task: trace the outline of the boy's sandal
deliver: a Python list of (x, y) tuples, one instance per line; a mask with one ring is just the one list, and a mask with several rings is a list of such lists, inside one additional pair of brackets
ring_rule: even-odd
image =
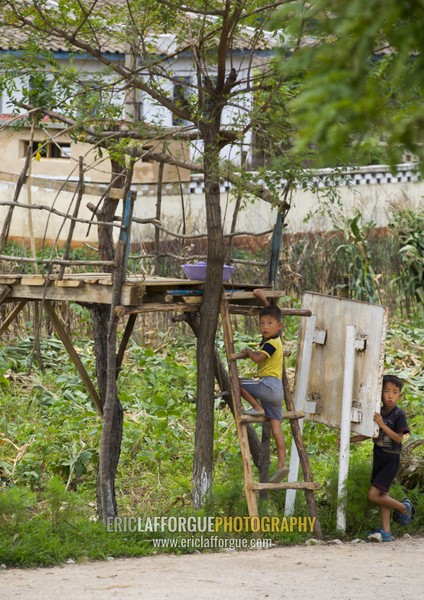
[(367, 537), (367, 540), (373, 542), (390, 542), (394, 541), (394, 538), (391, 532), (385, 532), (382, 528), (378, 529), (378, 530), (370, 532)]
[(265, 413), (266, 412), (253, 409), (244, 409), (246, 410), (242, 410), (242, 414), (245, 415), (257, 417), (255, 416), (265, 416)]
[(404, 526), (407, 526), (411, 520), (413, 508), (412, 503), (409, 499), (406, 499), (406, 500), (402, 502), (406, 508), (407, 510), (407, 514), (403, 514), (399, 512), (397, 514), (397, 519), (400, 524)]
[(380, 529), (375, 531), (372, 531), (368, 533), (367, 538), (366, 538), (368, 542), (375, 542), (377, 543), (382, 542), (382, 537)]
[(285, 467), (284, 468), (278, 469), (277, 470), (272, 476), (269, 480), (269, 483), (280, 483), (289, 473), (289, 468)]

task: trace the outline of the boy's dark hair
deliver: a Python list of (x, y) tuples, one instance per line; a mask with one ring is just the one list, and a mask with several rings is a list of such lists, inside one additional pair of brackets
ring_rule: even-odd
[(260, 318), (262, 316), (270, 316), (274, 317), (277, 321), (281, 322), (281, 311), (279, 307), (275, 305), (270, 305), (260, 309), (259, 314)]
[(402, 390), (403, 386), (403, 380), (395, 375), (388, 374), (383, 376), (383, 386), (387, 383), (391, 383), (397, 387), (398, 387), (400, 391)]

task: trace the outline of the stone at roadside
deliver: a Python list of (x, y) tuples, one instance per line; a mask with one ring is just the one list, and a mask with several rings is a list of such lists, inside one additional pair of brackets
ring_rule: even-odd
[(320, 540), (313, 538), (309, 539), (305, 542), (306, 547), (307, 546), (311, 546), (320, 545), (324, 543)]

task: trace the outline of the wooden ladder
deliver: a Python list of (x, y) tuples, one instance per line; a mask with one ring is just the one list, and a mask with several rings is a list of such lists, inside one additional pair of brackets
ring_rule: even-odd
[(315, 526), (314, 530), (317, 537), (322, 537), (315, 498), (313, 492), (321, 488), (319, 483), (313, 481), (309, 460), (303, 442), (298, 420), (304, 417), (303, 411), (293, 411), (293, 402), (288, 388), (285, 370), (283, 379), (286, 405), (289, 410), (283, 413), (283, 419), (289, 419), (293, 435), (300, 458), (304, 474), (304, 481), (300, 482), (261, 483), (253, 481), (252, 461), (248, 438), (247, 424), (268, 421), (266, 417), (261, 416), (256, 417), (242, 414), (242, 408), (238, 369), (236, 361), (232, 358), (235, 353), (232, 325), (228, 303), (224, 291), (221, 300), (221, 315), (226, 353), (228, 364), (230, 381), (233, 403), (234, 415), (240, 447), (243, 465), (244, 481), (244, 489), (250, 517), (258, 517), (258, 510), (256, 492), (263, 490), (295, 489), (304, 490), (310, 517), (315, 517)]

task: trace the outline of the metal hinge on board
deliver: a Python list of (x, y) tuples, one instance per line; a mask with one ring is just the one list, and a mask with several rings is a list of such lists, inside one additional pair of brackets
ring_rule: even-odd
[(327, 336), (327, 330), (315, 329), (313, 336), (313, 343), (320, 345), (325, 345)]

